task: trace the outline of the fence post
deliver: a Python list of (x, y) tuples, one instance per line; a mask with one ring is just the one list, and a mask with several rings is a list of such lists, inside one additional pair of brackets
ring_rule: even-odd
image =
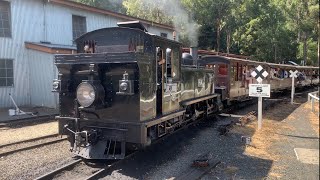
[(312, 112), (314, 112), (314, 98), (311, 99)]

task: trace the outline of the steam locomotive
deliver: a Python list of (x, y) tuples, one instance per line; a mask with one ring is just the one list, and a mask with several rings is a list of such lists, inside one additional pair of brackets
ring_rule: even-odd
[[(231, 103), (248, 97), (244, 86), (244, 94), (235, 94), (235, 91), (239, 92), (243, 88), (234, 86), (241, 76), (240, 72), (245, 66), (254, 65), (259, 62), (244, 60), (237, 58), (226, 57), (214, 55), (203, 55), (200, 59), (196, 49), (192, 48), (189, 53), (184, 52), (180, 43), (148, 33), (141, 23), (137, 22), (118, 23), (118, 27), (100, 29), (84, 34), (76, 40), (78, 54), (64, 55), (55, 55), (55, 63), (59, 72), (58, 79), (53, 81), (53, 91), (59, 94), (60, 114), (57, 118), (59, 122), (59, 134), (68, 135), (72, 153), (87, 159), (121, 159), (125, 157), (126, 150), (132, 148), (142, 148), (149, 145), (158, 139), (193, 121), (219, 111)], [(267, 63), (259, 63), (265, 67), (273, 67)], [(314, 67), (304, 67), (305, 69), (314, 71)], [(299, 68), (287, 65), (288, 68)]]

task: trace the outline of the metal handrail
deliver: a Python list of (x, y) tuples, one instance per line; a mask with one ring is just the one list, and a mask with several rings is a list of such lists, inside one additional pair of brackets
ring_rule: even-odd
[[(314, 111), (314, 100), (320, 101), (319, 100), (319, 91), (315, 91), (315, 92), (308, 93), (308, 101), (312, 100), (311, 101), (311, 107), (313, 113)], [(319, 117), (319, 113), (318, 111), (318, 115)]]

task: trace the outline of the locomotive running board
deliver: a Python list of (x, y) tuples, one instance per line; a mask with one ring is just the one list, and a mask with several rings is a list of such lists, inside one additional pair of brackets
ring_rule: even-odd
[(182, 115), (185, 113), (185, 110), (181, 110), (174, 112), (167, 115), (166, 115), (159, 117), (149, 120), (148, 121), (144, 123), (147, 128), (153, 126), (157, 124), (159, 124), (166, 121)]
[(218, 97), (218, 94), (211, 94), (213, 95), (208, 95), (195, 98), (189, 100), (183, 101), (180, 103), (182, 106), (186, 106), (199, 102), (209, 99), (211, 99), (215, 97)]

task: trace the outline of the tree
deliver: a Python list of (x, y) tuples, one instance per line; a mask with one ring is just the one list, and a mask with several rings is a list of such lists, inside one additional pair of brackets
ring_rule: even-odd
[(125, 13), (125, 10), (122, 4), (123, 2), (123, 0), (74, 0), (74, 1), (88, 5), (104, 9), (120, 13)]
[(140, 18), (146, 19), (152, 21), (165, 24), (173, 25), (179, 33), (179, 39), (182, 40), (185, 45), (197, 46), (198, 38), (198, 26), (192, 19), (190, 15), (184, 8), (180, 2), (180, 0), (160, 0), (156, 1), (150, 0), (125, 0), (123, 3), (127, 11), (127, 14), (133, 16)]
[(247, 0), (238, 7), (235, 17), (238, 18), (237, 23), (238, 26), (233, 36), (235, 40), (239, 45), (241, 53), (247, 55), (253, 56), (255, 59), (272, 62), (279, 63), (285, 60), (292, 60), (295, 56), (296, 49), (295, 36), (286, 26), (286, 19), (284, 15), (282, 10), (273, 1), (269, 0)]
[(319, 43), (318, 29), (319, 11), (319, 0), (287, 0), (285, 1), (280, 1), (278, 2), (281, 6), (285, 13), (287, 17), (286, 22), (287, 26), (290, 30), (294, 32), (297, 38), (296, 41), (298, 45), (297, 52), (297, 56), (298, 60), (301, 60), (302, 64), (307, 63), (311, 63), (316, 64), (317, 59), (315, 55), (320, 48), (313, 48), (314, 44)]
[(230, 0), (223, 0), (225, 1), (217, 0), (181, 0), (184, 5), (188, 8), (190, 12), (193, 12), (194, 16), (198, 23), (204, 25), (208, 25), (212, 24), (215, 28), (216, 34), (216, 44), (215, 48), (218, 53), (220, 50), (220, 44), (221, 32), (223, 28), (225, 25), (225, 21), (230, 12), (231, 8), (231, 4), (233, 2)]

